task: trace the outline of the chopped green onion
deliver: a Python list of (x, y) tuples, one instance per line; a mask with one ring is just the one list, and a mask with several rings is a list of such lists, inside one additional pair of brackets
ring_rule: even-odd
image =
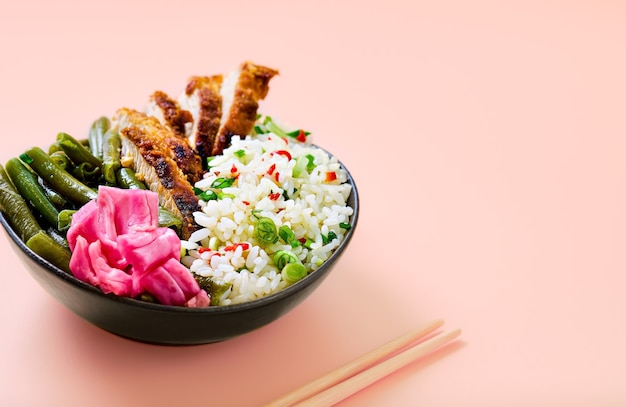
[(245, 156), (246, 154), (245, 150), (241, 149), (236, 151), (235, 150), (234, 154), (236, 157), (241, 158)]
[(292, 171), (292, 176), (295, 178), (300, 178), (302, 174), (303, 175), (306, 170), (307, 172), (308, 161), (307, 157), (303, 156), (299, 156), (301, 157), (296, 158), (296, 163)]
[(297, 138), (300, 134), (301, 131), (307, 136), (311, 134), (311, 132), (306, 131), (298, 129), (290, 132), (287, 132), (286, 135), (293, 138)]
[(280, 237), (286, 244), (290, 244), (291, 245), (294, 240), (297, 241), (294, 233), (290, 228), (290, 227), (286, 225), (283, 225), (279, 228), (278, 233)]
[(314, 162), (315, 161), (315, 157), (313, 155), (309, 154), (307, 154), (306, 157), (308, 159), (307, 170), (310, 174), (316, 166)]
[(276, 226), (274, 222), (271, 218), (267, 217), (262, 217), (258, 219), (257, 224), (255, 228), (255, 234), (261, 243), (270, 244), (276, 243), (279, 239), (278, 232)]
[(210, 163), (216, 158), (215, 156), (211, 156), (206, 158), (206, 162), (207, 168), (210, 168), (211, 167)]
[(342, 229), (349, 230), (351, 229), (351, 225), (348, 223), (343, 223), (343, 222), (339, 224), (339, 227)]
[(278, 136), (283, 137), (287, 137), (287, 133), (281, 128), (276, 124), (270, 116), (266, 116), (263, 123), (269, 131), (270, 131)]
[(217, 194), (217, 198), (220, 199), (230, 198), (233, 199), (235, 198), (235, 195), (233, 194), (225, 193), (221, 192)]
[(231, 178), (219, 177), (221, 178), (217, 178), (211, 185), (210, 188), (222, 189), (225, 188), (232, 186), (232, 185), (236, 180), (236, 178)]
[(273, 259), (274, 264), (277, 268), (282, 270), (287, 264), (292, 263), (300, 263), (300, 261), (296, 255), (288, 251), (283, 250), (279, 250), (274, 254)]
[(266, 133), (265, 129), (261, 126), (259, 125), (255, 125), (254, 128), (254, 132), (257, 134), (264, 134)]
[(304, 278), (307, 274), (307, 269), (303, 264), (299, 263), (289, 263), (284, 266), (281, 272), (283, 278), (287, 283), (292, 284)]
[(337, 238), (337, 236), (334, 231), (331, 231), (327, 234), (329, 235), (321, 235), (323, 243), (323, 244), (327, 244)]
[(302, 245), (306, 248), (310, 250), (312, 247), (313, 242), (314, 244), (314, 240), (307, 238), (304, 244)]
[(203, 191), (197, 196), (201, 199), (205, 201), (217, 200), (218, 198), (218, 194), (211, 190), (206, 190), (208, 191)]

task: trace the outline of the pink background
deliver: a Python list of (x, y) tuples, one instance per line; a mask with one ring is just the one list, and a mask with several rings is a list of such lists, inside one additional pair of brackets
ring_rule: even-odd
[(182, 0), (167, 3), (121, 0), (94, 2), (61, 0), (2, 3), (0, 15), (2, 163), (33, 145), (48, 146), (60, 130), (82, 137), (94, 119), (124, 106), (140, 108), (156, 88), (177, 95), (190, 75), (227, 72), (246, 59), (278, 68), (282, 75), (274, 79), (263, 111), (313, 131), (314, 141), (339, 156), (355, 177), (362, 197), (362, 211), (355, 239), (336, 270), (306, 302), (279, 321), (235, 340), (195, 347), (160, 347), (128, 341), (93, 327), (59, 305), (34, 282), (2, 237), (2, 281), (0, 285), (0, 406), (178, 406), (193, 405), (256, 406), (273, 399), (337, 367), (396, 336), (436, 318), (445, 318), (447, 328), (463, 328), (462, 340), (447, 351), (411, 365), (343, 402), (341, 406), (626, 406), (626, 249), (626, 5), (620, 1), (440, 2), (391, 0), (379, 1), (318, 1), (313, 5), (286, 1), (217, 2)]

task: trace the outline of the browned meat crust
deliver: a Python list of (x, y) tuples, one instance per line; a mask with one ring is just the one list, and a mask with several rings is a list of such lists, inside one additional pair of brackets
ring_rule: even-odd
[(204, 172), (200, 155), (195, 152), (186, 136), (185, 128), (187, 123), (192, 123), (193, 119), (191, 113), (186, 110), (180, 108), (177, 102), (168, 97), (164, 92), (157, 91), (150, 97), (162, 112), (167, 125), (172, 131), (172, 135), (165, 135), (165, 141), (172, 151), (174, 159), (191, 184), (194, 184), (201, 179)]
[(250, 62), (244, 62), (240, 69), (240, 74), (234, 92), (233, 102), (225, 122), (222, 126), (216, 138), (211, 151), (211, 155), (217, 155), (222, 154), (223, 150), (230, 145), (230, 142), (233, 135), (239, 135), (244, 136), (250, 133), (254, 125), (258, 108), (258, 102), (265, 98), (269, 90), (269, 81), (280, 72), (270, 68), (254, 64)]
[(220, 90), (223, 80), (223, 75), (215, 75), (208, 77), (192, 77), (186, 88), (187, 95), (191, 95), (194, 91), (198, 91), (199, 107), (195, 136), (195, 149), (205, 163), (207, 157), (211, 156), (214, 143), (219, 130), (222, 113), (222, 98), (220, 94)]
[[(193, 218), (193, 212), (201, 210), (196, 196), (191, 185), (173, 158), (172, 151), (165, 140), (172, 132), (155, 118), (133, 110), (124, 108), (117, 111), (116, 118), (119, 122), (119, 132), (123, 139), (123, 150), (129, 150), (133, 157), (135, 169), (139, 174), (143, 175), (150, 189), (159, 194), (160, 204), (180, 217), (183, 221), (182, 239), (188, 239), (192, 232), (199, 229)], [(131, 145), (126, 144), (128, 139)], [(125, 151), (126, 156), (130, 153)]]
[(168, 95), (161, 91), (157, 91), (150, 97), (161, 110), (167, 124), (172, 130), (175, 135), (182, 138), (186, 138), (186, 126), (193, 124), (193, 118), (190, 112), (181, 108), (176, 101), (168, 97)]

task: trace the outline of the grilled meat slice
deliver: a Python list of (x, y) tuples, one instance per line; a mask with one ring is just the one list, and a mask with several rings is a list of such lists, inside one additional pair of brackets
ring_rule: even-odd
[(201, 210), (196, 196), (191, 185), (179, 167), (174, 159), (174, 155), (166, 140), (173, 137), (169, 128), (161, 124), (158, 119), (132, 109), (122, 108), (117, 111), (114, 118), (120, 135), (122, 139), (122, 157), (132, 157), (134, 169), (138, 175), (143, 176), (145, 182), (152, 191), (159, 193), (159, 204), (181, 218), (183, 222), (182, 239), (188, 239), (192, 232), (200, 228), (194, 221), (193, 212)]
[(148, 115), (156, 117), (161, 123), (171, 129), (172, 134), (165, 137), (166, 142), (174, 154), (174, 159), (179, 167), (192, 185), (201, 179), (203, 174), (202, 161), (200, 155), (196, 153), (190, 144), (187, 136), (193, 123), (193, 118), (190, 112), (181, 108), (177, 102), (167, 96), (164, 92), (156, 91), (151, 97), (148, 105), (146, 109)]
[(173, 100), (165, 93), (161, 91), (155, 91), (151, 96), (146, 110), (148, 115), (153, 116), (158, 118), (160, 122), (170, 127), (175, 135), (182, 138), (188, 138), (193, 122), (193, 118), (190, 112), (181, 108), (177, 101)]
[(251, 132), (255, 122), (259, 101), (265, 98), (269, 90), (269, 82), (273, 76), (277, 75), (279, 71), (249, 62), (244, 62), (239, 69), (224, 76), (220, 75), (210, 76), (195, 76), (190, 79), (184, 92), (179, 99), (180, 105), (191, 112), (194, 119), (194, 124), (189, 138), (192, 144), (205, 163), (207, 157), (221, 154), (225, 148), (229, 146), (232, 135), (247, 136)]
[(202, 159), (202, 162), (206, 162), (206, 158), (212, 155), (212, 149), (219, 130), (220, 122), (222, 115), (222, 98), (220, 94), (223, 79), (222, 75), (216, 75), (212, 76), (195, 76), (190, 79), (183, 94), (179, 100), (180, 104), (190, 111), (193, 117), (194, 123), (189, 138), (191, 144)]
[(211, 155), (217, 155), (222, 153), (224, 149), (230, 145), (230, 141), (233, 135), (239, 135), (244, 137), (252, 131), (255, 121), (260, 99), (264, 99), (269, 90), (269, 81), (280, 72), (273, 69), (248, 62), (244, 62), (238, 71), (231, 72), (225, 79), (220, 91), (222, 98), (222, 114), (220, 128), (211, 150)]

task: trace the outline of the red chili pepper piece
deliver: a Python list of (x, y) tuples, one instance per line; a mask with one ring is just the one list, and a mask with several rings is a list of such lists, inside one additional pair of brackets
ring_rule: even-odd
[(301, 142), (305, 142), (306, 140), (306, 133), (302, 130), (300, 130), (297, 137), (296, 138), (297, 141)]
[(230, 171), (233, 175), (234, 174), (238, 172), (238, 171), (237, 167), (233, 164)]
[(293, 159), (292, 158), (291, 154), (288, 151), (284, 150), (278, 150), (273, 152), (273, 154), (276, 154), (281, 155), (285, 157), (289, 160)]
[(250, 202), (246, 201), (242, 201), (243, 204), (246, 205), (250, 205)]
[(279, 182), (279, 178), (280, 174), (281, 173), (277, 172), (275, 174), (275, 179), (278, 183)]
[(332, 171), (333, 172), (326, 172), (325, 182), (331, 182), (337, 179), (337, 175), (336, 172)]
[(197, 250), (199, 251), (197, 252), (201, 254), (205, 252), (209, 252), (212, 250), (209, 248), (204, 247), (199, 247)]
[(242, 243), (235, 243), (224, 248), (225, 251), (234, 251), (238, 248), (236, 247), (242, 247), (242, 250), (249, 250), (250, 246), (249, 243), (245, 242), (240, 242)]
[(269, 168), (267, 172), (268, 175), (272, 175), (274, 172), (276, 168), (276, 164), (274, 162)]
[(269, 194), (269, 196), (270, 200), (274, 200), (274, 201), (279, 199), (281, 195), (280, 193), (276, 192), (277, 193), (273, 193)]

